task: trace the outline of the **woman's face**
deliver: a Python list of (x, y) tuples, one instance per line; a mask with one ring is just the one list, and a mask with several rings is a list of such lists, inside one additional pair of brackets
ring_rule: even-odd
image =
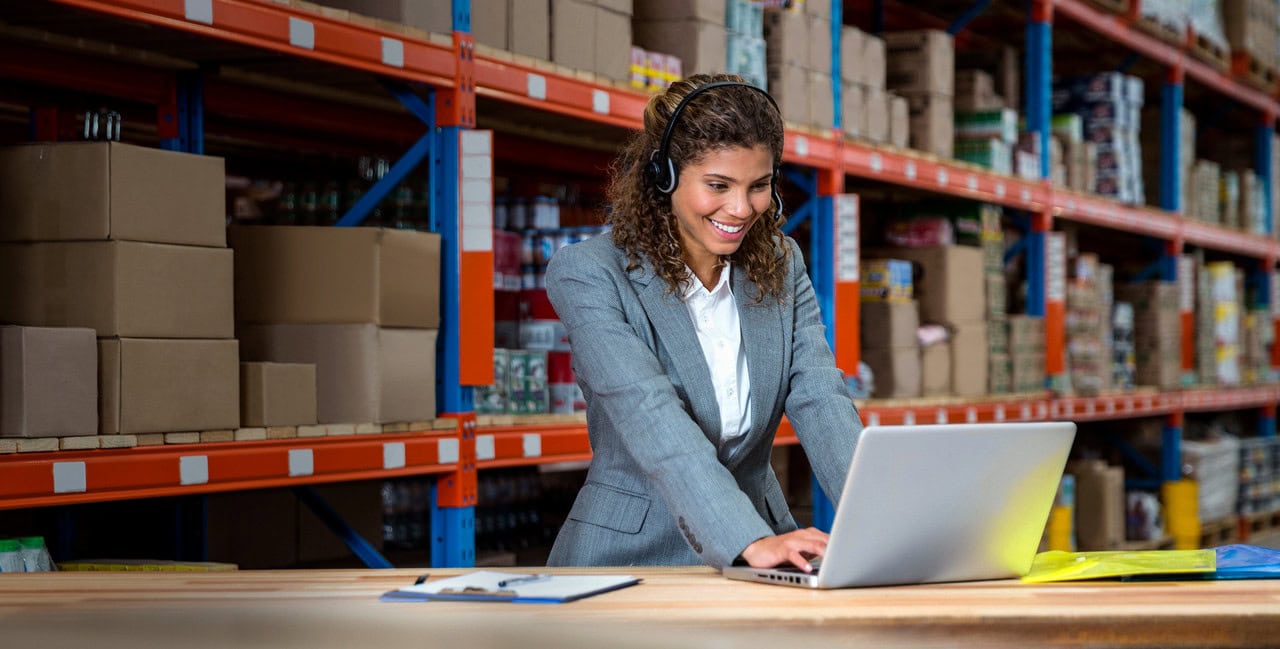
[(681, 170), (679, 184), (671, 196), (672, 208), (678, 222), (684, 260), (696, 273), (715, 264), (718, 257), (732, 254), (737, 250), (749, 230), (771, 206), (771, 178), (773, 170), (772, 156), (764, 145), (751, 147), (735, 147), (711, 150), (699, 162), (687, 165)]

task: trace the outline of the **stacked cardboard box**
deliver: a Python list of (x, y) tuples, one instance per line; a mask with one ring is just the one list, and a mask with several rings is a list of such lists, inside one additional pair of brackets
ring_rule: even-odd
[(1001, 394), (1012, 391), (1012, 363), (1010, 355), (1008, 313), (1008, 288), (1003, 257), (1004, 252), (1003, 213), (1001, 206), (983, 203), (978, 205), (979, 229), (979, 241), (982, 251), (986, 310), (988, 362), (988, 393)]
[(1124, 472), (1122, 467), (1109, 465), (1103, 460), (1081, 460), (1072, 462), (1066, 471), (1075, 478), (1077, 507), (1076, 526), (1079, 550), (1115, 550), (1125, 541), (1125, 508)]
[(764, 13), (764, 36), (766, 41), (769, 88), (779, 102), (786, 121), (821, 128), (831, 128), (834, 123), (834, 101), (832, 72), (832, 26), (829, 13), (829, 5), (824, 9), (818, 2), (787, 8), (767, 8)]
[(1277, 27), (1280, 17), (1275, 0), (1221, 0), (1221, 15), (1226, 39), (1232, 51), (1247, 54), (1254, 62), (1275, 69), (1280, 40), (1277, 36)]
[(225, 247), (223, 162), (218, 158), (182, 154), (113, 143), (30, 144), (0, 150), (0, 240), (12, 242), (0, 245), (0, 321), (35, 327), (75, 327), (93, 329), (98, 337), (98, 430), (104, 435), (237, 428), (239, 421), (238, 352), (232, 317), (232, 252)]
[(1041, 391), (1045, 389), (1045, 335), (1043, 319), (1039, 317), (1017, 314), (1008, 316), (1012, 388), (1014, 392), (1024, 392)]
[(98, 430), (97, 351), (95, 333), (92, 329), (0, 326), (0, 437), (50, 438), (97, 435)]
[(860, 306), (860, 326), (862, 359), (872, 370), (874, 381), (873, 398), (910, 398), (922, 396), (922, 357), (917, 335), (920, 322), (918, 305), (914, 300), (896, 301), (863, 301)]
[(1222, 173), (1219, 163), (1206, 160), (1198, 160), (1192, 165), (1189, 197), (1191, 202), (1187, 205), (1186, 217), (1215, 224), (1223, 224), (1222, 203), (1220, 195), (1222, 179)]
[(1218, 385), (1239, 385), (1242, 381), (1242, 372), (1240, 362), (1242, 337), (1241, 332), (1241, 322), (1243, 315), (1240, 274), (1232, 262), (1213, 262), (1206, 265), (1209, 287), (1209, 307), (1212, 314), (1212, 328), (1214, 340), (1213, 362)]
[(1142, 79), (1112, 72), (1063, 81), (1055, 84), (1052, 100), (1054, 113), (1073, 112), (1081, 115), (1085, 140), (1097, 146), (1096, 176), (1091, 191), (1127, 203), (1136, 203), (1144, 200), (1146, 193), (1142, 169), (1141, 145), (1139, 138), (1141, 127), (1141, 115), (1145, 91)]
[[(614, 1), (596, 0), (550, 0), (549, 29), (550, 60), (555, 63), (579, 70), (589, 71), (610, 80), (627, 81), (630, 76), (632, 33), (631, 4), (629, 0)], [(528, 29), (534, 26), (513, 26), (512, 29)], [(521, 0), (512, 0), (516, 5)]]
[(648, 51), (671, 55), (681, 60), (684, 75), (725, 72), (728, 65), (726, 14), (726, 0), (697, 0), (690, 2), (679, 0), (648, 0), (634, 3), (635, 14), (632, 23), (634, 43)]
[(885, 33), (884, 39), (887, 56), (886, 85), (889, 89), (905, 97), (908, 103), (910, 118), (909, 128), (910, 146), (946, 158), (952, 157), (954, 134), (953, 100), (955, 75), (954, 48), (951, 36), (945, 32), (934, 30)]
[(1273, 337), (1273, 328), (1270, 318), (1270, 311), (1266, 309), (1249, 309), (1246, 314), (1244, 320), (1242, 355), (1243, 372), (1242, 379), (1245, 384), (1267, 383), (1270, 379), (1270, 363), (1269, 350)]
[(957, 159), (968, 161), (988, 168), (997, 173), (1009, 175), (1013, 174), (1012, 151), (1019, 141), (1018, 115), (1015, 110), (998, 107), (984, 110), (957, 109), (954, 126), (955, 140), (955, 155)]
[(1135, 313), (1131, 303), (1120, 301), (1114, 303), (1111, 320), (1112, 368), (1112, 385), (1120, 389), (1132, 389), (1136, 384), (1136, 356), (1134, 340)]
[(1239, 170), (1240, 180), (1239, 205), (1238, 210), (1241, 221), (1241, 230), (1255, 234), (1266, 235), (1266, 190), (1257, 174), (1251, 169)]
[[(1161, 195), (1161, 162), (1165, 152), (1161, 145), (1161, 112), (1158, 107), (1149, 107), (1142, 112), (1141, 138), (1142, 162), (1146, 204), (1154, 206), (1162, 206)], [(1196, 159), (1196, 123), (1194, 115), (1186, 108), (1182, 108), (1179, 113), (1179, 161), (1176, 166), (1179, 186), (1181, 190), (1179, 209), (1185, 214), (1190, 215), (1192, 202), (1196, 196), (1192, 183), (1192, 169)]]
[(945, 326), (949, 333), (951, 358), (950, 368), (952, 393), (961, 396), (978, 396), (986, 393), (988, 381), (988, 356), (987, 307), (983, 266), (983, 250), (969, 246), (933, 246), (918, 248), (892, 248), (875, 251), (874, 255), (888, 258), (909, 260), (915, 268), (913, 290), (919, 302), (920, 322)]
[(1154, 281), (1138, 284), (1129, 284), (1116, 286), (1116, 300), (1132, 304), (1134, 311), (1134, 344), (1136, 364), (1135, 380), (1137, 384), (1165, 388), (1176, 388), (1180, 384), (1181, 366), (1181, 322), (1178, 304), (1178, 289), (1175, 283)]
[(842, 128), (845, 134), (877, 143), (886, 143), (903, 148), (908, 147), (909, 113), (906, 99), (886, 90), (886, 44), (881, 38), (845, 24), (841, 30)]
[(1214, 328), (1214, 313), (1212, 293), (1212, 286), (1202, 250), (1197, 250), (1193, 255), (1195, 266), (1195, 305), (1194, 325), (1196, 374), (1201, 385), (1217, 385), (1217, 365), (1215, 360), (1216, 340)]
[(418, 422), (435, 417), (435, 353), (439, 311), (439, 235), (388, 229), (285, 226), (234, 226), (229, 233), (236, 256), (236, 316), (246, 361), (315, 364), (318, 421), (325, 424)]
[(766, 89), (768, 82), (767, 63), (767, 48), (764, 36), (763, 7), (761, 3), (748, 0), (725, 0), (726, 8), (727, 50), (727, 72), (740, 75), (749, 82)]
[[(1110, 286), (1104, 286), (1103, 269), (1096, 255), (1089, 253), (1080, 253), (1071, 265), (1073, 273), (1067, 284), (1066, 303), (1066, 324), (1067, 361), (1071, 385), (1074, 392), (1081, 395), (1095, 395), (1111, 387), (1112, 363), (1109, 343), (1109, 304)], [(1111, 273), (1107, 270), (1105, 281), (1109, 283)]]

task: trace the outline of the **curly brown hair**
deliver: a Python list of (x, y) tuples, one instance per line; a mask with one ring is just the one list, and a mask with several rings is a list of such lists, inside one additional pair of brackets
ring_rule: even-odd
[[(650, 98), (644, 113), (644, 126), (630, 140), (613, 164), (608, 196), (612, 208), (607, 218), (612, 227), (612, 240), (629, 255), (629, 271), (639, 267), (647, 258), (672, 293), (681, 294), (681, 284), (690, 279), (669, 195), (658, 190), (646, 173), (646, 166), (659, 147), (672, 111), (690, 92), (709, 83), (720, 81), (746, 82), (735, 74), (698, 74), (673, 84), (663, 93)], [(781, 162), (784, 133), (782, 118), (770, 99), (751, 88), (728, 86), (699, 94), (684, 107), (669, 142), (669, 155), (677, 170), (698, 162), (712, 150), (765, 145), (776, 167)], [(733, 262), (759, 288), (754, 300), (758, 303), (768, 297), (780, 301), (786, 294), (783, 280), (789, 263), (789, 249), (782, 241), (780, 206), (775, 204), (748, 232), (738, 250), (720, 263)]]

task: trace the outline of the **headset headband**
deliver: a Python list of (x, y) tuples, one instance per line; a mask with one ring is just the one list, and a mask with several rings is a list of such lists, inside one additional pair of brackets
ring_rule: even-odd
[(765, 90), (749, 83), (737, 81), (716, 81), (698, 87), (691, 91), (680, 101), (672, 112), (665, 129), (659, 148), (655, 153), (651, 165), (655, 174), (655, 182), (660, 192), (667, 193), (673, 192), (678, 180), (674, 165), (669, 156), (670, 139), (680, 116), (684, 109), (695, 97), (714, 88), (734, 86), (749, 88), (763, 95), (780, 115), (780, 110), (774, 98)]

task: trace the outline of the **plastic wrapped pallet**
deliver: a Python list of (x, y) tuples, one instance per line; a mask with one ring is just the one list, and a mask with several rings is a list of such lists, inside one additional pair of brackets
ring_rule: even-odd
[(1236, 513), (1239, 488), (1240, 464), (1240, 441), (1233, 436), (1225, 436), (1212, 441), (1183, 440), (1182, 445), (1183, 466), (1190, 470), (1190, 477), (1198, 482), (1198, 501), (1201, 520), (1207, 522), (1219, 521)]

